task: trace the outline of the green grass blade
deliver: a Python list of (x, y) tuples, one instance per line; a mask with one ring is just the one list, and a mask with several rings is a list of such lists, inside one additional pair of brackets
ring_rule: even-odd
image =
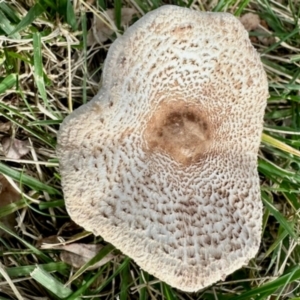
[(51, 201), (46, 201), (48, 202), (41, 201), (39, 204), (39, 209), (41, 210), (45, 210), (50, 208), (59, 207), (64, 207), (65, 205), (65, 204), (64, 200), (55, 200)]
[(273, 44), (264, 51), (263, 51), (262, 55), (264, 55), (274, 50), (280, 45), (284, 42), (293, 37), (299, 34), (300, 27), (296, 27), (293, 31), (288, 34), (284, 34), (280, 39), (279, 41)]
[(14, 170), (2, 163), (0, 163), (0, 173), (2, 173), (10, 177), (14, 180), (31, 188), (36, 191), (44, 191), (50, 194), (51, 195), (60, 195), (61, 193), (56, 189), (45, 184), (30, 176), (18, 171)]
[(16, 59), (24, 62), (30, 65), (32, 65), (32, 63), (30, 59), (28, 58), (27, 57), (28, 54), (26, 53), (24, 54), (23, 52), (22, 54), (16, 53), (15, 52), (6, 50), (6, 55), (10, 58)]
[(300, 175), (297, 174), (293, 172), (285, 170), (281, 168), (276, 165), (269, 162), (268, 161), (259, 159), (259, 163), (258, 167), (259, 171), (267, 176), (267, 177), (275, 179), (275, 177), (282, 178), (284, 178), (293, 182), (295, 182), (300, 183)]
[(13, 30), (14, 32), (15, 26), (13, 26), (1, 10), (0, 11), (0, 28), (8, 35), (9, 35), (9, 33), (12, 38), (16, 39), (20, 39), (22, 37), (16, 32), (13, 34), (10, 34)]
[(43, 13), (46, 9), (41, 3), (41, 1), (39, 1), (30, 9), (26, 15), (17, 25), (13, 31), (11, 31), (9, 35), (11, 36), (20, 31), (26, 27), (32, 24), (33, 21)]
[(247, 7), (250, 2), (250, 0), (245, 0), (243, 1), (239, 4), (239, 5), (238, 9), (237, 9), (234, 14), (237, 18), (238, 17), (242, 14), (243, 10)]
[[(29, 274), (37, 267), (34, 265), (25, 265), (23, 266), (13, 267), (9, 267), (5, 269), (7, 273), (11, 278), (24, 277), (31, 275)], [(48, 272), (52, 272), (56, 271), (62, 274), (66, 273), (70, 268), (66, 263), (62, 262), (51, 262), (47, 264), (39, 264), (44, 270)], [(2, 277), (1, 273), (0, 275), (0, 279)]]
[(22, 238), (16, 233), (10, 229), (1, 222), (0, 223), (0, 228), (8, 234), (13, 237), (17, 239), (22, 243), (36, 255), (42, 260), (45, 262), (52, 262), (52, 259), (50, 258), (45, 254), (26, 241)]
[(120, 300), (125, 300), (129, 299), (130, 292), (129, 289), (130, 282), (131, 280), (130, 275), (130, 271), (129, 264), (128, 264), (122, 269), (121, 274), (121, 287), (120, 296)]
[(42, 49), (41, 41), (41, 37), (40, 33), (34, 33), (33, 36), (34, 57), (34, 76), (37, 87), (42, 99), (43, 99), (45, 105), (50, 109), (48, 104), (47, 95), (45, 87), (42, 58), (42, 52), (41, 47)]
[(67, 298), (63, 299), (66, 300), (74, 300), (78, 297), (84, 294), (84, 293), (97, 279), (103, 272), (105, 268), (106, 270), (106, 266), (105, 266), (101, 268), (100, 269), (95, 275), (90, 278), (85, 282), (73, 293)]
[(116, 270), (113, 275), (112, 275), (102, 284), (101, 285), (97, 290), (98, 293), (102, 291), (118, 274), (129, 264), (131, 259), (128, 257), (126, 257), (123, 262)]
[(284, 217), (276, 208), (271, 202), (269, 198), (265, 192), (263, 192), (261, 193), (263, 202), (272, 215), (274, 216), (281, 225), (289, 234), (289, 235), (295, 239), (297, 239), (298, 238), (292, 227), (290, 222), (287, 222), (287, 221)]
[(9, 18), (15, 23), (18, 23), (20, 20), (16, 13), (15, 14), (15, 10), (10, 7), (10, 6), (3, 2), (1, 2), (0, 5), (0, 11), (1, 11)]
[(0, 86), (0, 94), (4, 93), (6, 90), (10, 89), (14, 86), (16, 86), (17, 82), (17, 74), (13, 73), (11, 74), (10, 74), (1, 81)]
[(216, 6), (213, 9), (214, 12), (221, 12), (226, 10), (228, 6), (229, 7), (233, 1), (231, 0), (221, 0), (219, 1), (218, 1)]
[(265, 253), (264, 258), (268, 257), (279, 245), (288, 235), (288, 233), (285, 229), (283, 232), (281, 232), (275, 241), (268, 249)]
[(63, 121), (61, 120), (37, 120), (35, 121), (31, 121), (28, 123), (32, 126), (33, 125), (39, 125), (43, 126), (52, 125), (58, 125)]
[(163, 292), (163, 293), (165, 297), (165, 299), (170, 300), (177, 300), (177, 298), (172, 290), (172, 288), (168, 285), (165, 283), (160, 283), (162, 284)]
[(105, 0), (99, 0), (97, 1), (99, 8), (100, 8), (104, 11), (107, 9), (106, 2)]
[(67, 284), (71, 283), (73, 281), (86, 271), (88, 268), (89, 267), (100, 261), (102, 259), (115, 249), (111, 244), (108, 244), (102, 248), (95, 256), (80, 268), (69, 280)]
[(72, 4), (70, 0), (67, 0), (67, 9), (66, 14), (67, 18), (67, 22), (71, 27), (73, 31), (77, 30), (77, 25), (76, 18), (73, 5)]
[(122, 7), (122, 1), (120, 0), (114, 0), (114, 6), (115, 22), (118, 29), (119, 30), (121, 29)]
[[(86, 289), (101, 275), (106, 267), (107, 266), (104, 266), (91, 278), (75, 292), (66, 299), (64, 300), (73, 300), (77, 297), (83, 294)], [(127, 257), (123, 262), (116, 270), (113, 275), (112, 275), (103, 282), (97, 290), (97, 294), (99, 294), (105, 287), (108, 284), (128, 265), (130, 261), (130, 258)]]
[(4, 206), (5, 207), (1, 207), (0, 212), (0, 219), (15, 212), (16, 211), (22, 208), (27, 207), (27, 201), (24, 199), (17, 201)]
[(283, 286), (287, 283), (291, 283), (292, 282), (300, 279), (300, 266), (296, 266), (290, 271), (284, 275), (265, 284), (259, 287), (251, 289), (251, 290), (241, 294), (241, 295), (234, 297), (232, 297), (232, 300), (245, 300), (254, 299), (256, 298), (251, 298), (263, 294), (265, 294), (270, 295), (279, 288)]
[[(13, 116), (10, 115), (12, 114), (8, 114), (3, 111), (1, 111), (1, 115), (14, 124), (18, 125), (19, 127), (24, 129), (26, 131), (31, 134), (39, 140), (43, 142), (47, 145), (51, 147), (51, 148), (55, 148), (55, 140), (53, 139), (48, 135), (44, 135), (41, 133), (39, 133), (32, 129), (28, 126), (23, 123), (24, 122), (20, 122)], [(9, 107), (8, 108), (2, 103), (0, 103), (0, 107), (4, 107), (4, 108), (9, 110), (10, 112), (14, 112), (15, 110)], [(15, 113), (22, 118), (25, 118), (18, 112)]]
[[(149, 280), (149, 274), (146, 272), (142, 270), (141, 270), (139, 278), (139, 284), (144, 284), (148, 282)], [(144, 300), (148, 299), (148, 294), (147, 289), (148, 288), (144, 287), (139, 290), (139, 300)]]
[[(72, 290), (60, 282), (54, 277), (44, 270), (41, 266), (37, 265), (35, 269), (30, 274), (33, 279), (39, 283), (44, 287), (50, 291), (56, 296), (60, 299), (62, 299), (68, 296), (72, 293)], [(82, 298), (78, 298), (76, 299), (80, 299)]]

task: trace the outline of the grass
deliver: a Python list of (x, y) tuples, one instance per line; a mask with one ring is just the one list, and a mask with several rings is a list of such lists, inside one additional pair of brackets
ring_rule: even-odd
[[(0, 227), (7, 235), (0, 238), (0, 299), (169, 299), (247, 300), (252, 299), (300, 299), (300, 252), (299, 243), (300, 221), (300, 151), (300, 65), (299, 2), (291, 0), (274, 1), (270, 0), (235, 0), (201, 1), (182, 0), (166, 1), (155, 0), (109, 1), (89, 1), (12, 0), (0, 2), (0, 125), (9, 121), (9, 130), (0, 133), (0, 138), (7, 136), (30, 141), (30, 151), (24, 158), (10, 159), (1, 154), (0, 172), (23, 193), (19, 201), (4, 206), (0, 211)], [(227, 11), (239, 16), (249, 12), (258, 13), (264, 26), (250, 33), (253, 44), (261, 54), (261, 58), (268, 76), (270, 91), (265, 117), (264, 131), (258, 162), (264, 211), (262, 243), (258, 254), (248, 265), (229, 276), (225, 280), (194, 294), (185, 293), (175, 290), (143, 271), (128, 258), (101, 239), (86, 232), (70, 220), (64, 206), (57, 161), (55, 153), (56, 136), (60, 123), (71, 111), (92, 98), (99, 88), (102, 65), (111, 42), (122, 33), (122, 8), (127, 7), (136, 8), (138, 17), (166, 2), (199, 10)], [(102, 249), (79, 269), (75, 269), (61, 259), (61, 250), (40, 248), (41, 243), (57, 237), (68, 244), (77, 243), (104, 245)], [(100, 12), (108, 8), (114, 8), (115, 22), (112, 37), (101, 45), (88, 43), (88, 33), (91, 26), (91, 15), (94, 10), (101, 18), (106, 17)], [(18, 226), (14, 229), (5, 224), (4, 217), (15, 214)], [(112, 254), (108, 262), (96, 269), (90, 269), (91, 265)]]

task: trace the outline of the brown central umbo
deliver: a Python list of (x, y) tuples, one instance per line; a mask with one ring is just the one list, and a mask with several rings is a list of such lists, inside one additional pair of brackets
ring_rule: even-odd
[(149, 120), (144, 134), (147, 144), (148, 151), (152, 152), (161, 151), (167, 154), (176, 161), (182, 165), (187, 166), (200, 160), (208, 146), (210, 138), (210, 127), (207, 119), (196, 104), (188, 104), (183, 101), (171, 101), (161, 103)]

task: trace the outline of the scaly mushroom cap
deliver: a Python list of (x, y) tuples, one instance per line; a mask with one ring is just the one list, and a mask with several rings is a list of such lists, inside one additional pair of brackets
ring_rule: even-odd
[(257, 154), (260, 142), (264, 110), (268, 94), (266, 76), (258, 55), (249, 41), (247, 32), (236, 18), (226, 13), (205, 13), (172, 6), (163, 6), (140, 19), (112, 44), (103, 71), (103, 85), (99, 93), (87, 104), (82, 106), (65, 119), (59, 132), (57, 153), (60, 163), (63, 189), (68, 212), (73, 220), (96, 235), (100, 235), (136, 261), (139, 266), (172, 286), (185, 291), (196, 291), (221, 279), (246, 264), (257, 253), (261, 236), (262, 207), (257, 169)]

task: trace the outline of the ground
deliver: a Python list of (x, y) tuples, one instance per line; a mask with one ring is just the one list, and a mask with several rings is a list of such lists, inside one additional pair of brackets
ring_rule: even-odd
[[(178, 0), (171, 1), (151, 0), (147, 1), (135, 0), (128, 1), (82, 0), (9, 0), (0, 3), (0, 175), (0, 299), (206, 299), (210, 300), (287, 299), (300, 299), (299, 233), (300, 141), (300, 114), (299, 75), (300, 47), (299, 22), (300, 6), (297, 0), (270, 1), (266, 0)], [(265, 115), (261, 146), (258, 156), (258, 170), (260, 175), (261, 193), (264, 209), (262, 241), (259, 252), (248, 265), (229, 276), (225, 280), (196, 293), (185, 293), (172, 288), (143, 271), (131, 260), (100, 237), (96, 237), (71, 221), (65, 208), (55, 150), (57, 132), (62, 121), (71, 111), (90, 100), (101, 87), (101, 73), (106, 54), (112, 42), (130, 25), (147, 12), (165, 4), (172, 4), (202, 11), (225, 11), (233, 14), (240, 19), (249, 33), (251, 41), (259, 53), (268, 77), (270, 95)]]

